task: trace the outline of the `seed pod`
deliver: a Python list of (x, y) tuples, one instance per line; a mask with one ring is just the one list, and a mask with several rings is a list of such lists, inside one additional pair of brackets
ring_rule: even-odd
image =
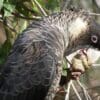
[(81, 56), (82, 55), (78, 54), (74, 56), (72, 60), (72, 68), (73, 70), (78, 71), (84, 72), (85, 71), (82, 60), (80, 58)]
[(92, 62), (89, 57), (88, 55), (81, 54), (80, 58), (82, 61), (83, 65), (85, 69), (89, 69), (91, 66)]
[(77, 71), (78, 70), (82, 72), (83, 72), (91, 67), (92, 63), (89, 57), (89, 56), (86, 55), (82, 53), (79, 53), (75, 55), (72, 60), (72, 69)]

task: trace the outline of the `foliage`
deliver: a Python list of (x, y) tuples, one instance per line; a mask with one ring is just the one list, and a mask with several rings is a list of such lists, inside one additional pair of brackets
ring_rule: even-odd
[[(18, 34), (22, 32), (32, 20), (36, 20), (42, 16), (44, 16), (40, 8), (36, 5), (35, 0), (0, 0), (0, 23), (3, 23), (5, 31), (6, 31), (6, 35), (7, 39), (3, 45), (0, 44), (0, 64), (2, 64), (4, 63), (7, 56), (8, 55), (13, 43), (15, 40)], [(58, 11), (62, 8), (62, 9), (66, 6), (67, 9), (70, 5), (78, 6), (82, 6), (81, 7), (87, 10), (89, 9), (91, 11), (100, 13), (100, 7), (98, 7), (95, 1), (97, 0), (94, 0), (64, 0), (37, 0), (47, 14)], [(62, 74), (65, 76), (66, 76), (66, 64), (64, 61), (63, 66), (64, 66), (63, 68), (64, 70)], [(92, 87), (91, 83), (95, 81), (90, 82), (90, 80), (88, 80), (88, 84)], [(86, 78), (90, 77), (87, 74), (86, 73)], [(100, 59), (98, 61), (100, 64)], [(100, 16), (99, 19), (98, 17), (99, 21), (100, 21)], [(99, 76), (99, 71), (98, 74), (97, 76)], [(95, 75), (93, 74), (92, 74), (93, 76)], [(97, 70), (96, 73), (97, 75)]]
[[(5, 27), (4, 26), (5, 31), (6, 29), (7, 39), (3, 45), (1, 47), (1, 43), (0, 46), (0, 64), (4, 63), (4, 61), (7, 55), (8, 55), (11, 48), (11, 46), (13, 43), (13, 42), (19, 33), (21, 33), (27, 26), (31, 21), (37, 19), (41, 16), (43, 16), (43, 14), (38, 7), (35, 2), (35, 0), (0, 0), (0, 22), (2, 22), (3, 23)], [(59, 10), (60, 6), (59, 8), (60, 0), (53, 0), (53, 3), (52, 0), (37, 0), (42, 7), (45, 11), (48, 15), (49, 14), (55, 11)]]

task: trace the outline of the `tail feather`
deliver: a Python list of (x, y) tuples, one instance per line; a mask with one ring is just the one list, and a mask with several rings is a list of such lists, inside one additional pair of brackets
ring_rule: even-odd
[(17, 95), (11, 94), (10, 93), (6, 91), (4, 92), (0, 90), (0, 100), (44, 100), (46, 95), (48, 91), (48, 87), (43, 86), (39, 85), (40, 86), (35, 86), (28, 90), (27, 90), (22, 93), (16, 94)]

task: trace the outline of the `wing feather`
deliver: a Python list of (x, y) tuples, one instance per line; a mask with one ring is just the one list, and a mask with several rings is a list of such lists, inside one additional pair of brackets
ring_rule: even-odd
[(19, 42), (21, 40), (18, 40), (19, 44), (16, 42), (9, 55), (6, 63), (2, 70), (1, 78), (0, 81), (1, 81), (0, 86), (0, 100), (29, 100), (43, 100), (51, 84), (53, 79), (54, 73), (56, 70), (56, 66), (55, 61), (52, 55), (50, 55), (50, 53), (44, 41), (36, 42), (27, 45), (27, 43), (25, 44), (20, 44), (24, 42)]

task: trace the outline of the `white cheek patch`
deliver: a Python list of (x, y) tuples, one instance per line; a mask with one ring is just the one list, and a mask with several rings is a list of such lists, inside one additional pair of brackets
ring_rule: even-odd
[(70, 34), (74, 40), (76, 38), (83, 32), (86, 31), (88, 27), (88, 24), (85, 20), (84, 22), (82, 18), (78, 18), (70, 24), (69, 29)]

